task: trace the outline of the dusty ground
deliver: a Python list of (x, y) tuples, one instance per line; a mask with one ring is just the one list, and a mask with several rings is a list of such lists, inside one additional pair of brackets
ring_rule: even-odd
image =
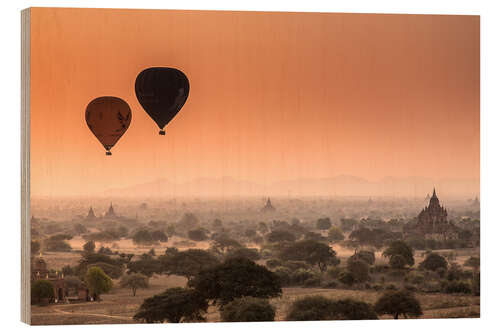
[[(73, 304), (61, 304), (45, 306), (32, 306), (32, 324), (36, 325), (83, 324), (101, 324), (130, 323), (134, 322), (132, 318), (145, 297), (149, 297), (171, 287), (184, 286), (186, 282), (185, 278), (174, 276), (167, 277), (163, 276), (151, 278), (151, 288), (144, 290), (139, 290), (136, 297), (132, 296), (131, 290), (120, 288), (114, 288), (111, 293), (102, 296), (104, 301)], [(479, 317), (480, 309), (479, 297), (474, 296), (439, 294), (417, 294), (424, 311), (423, 318), (450, 318)], [(359, 300), (372, 303), (380, 296), (380, 292), (361, 290), (349, 290), (306, 288), (284, 288), (282, 297), (272, 300), (272, 304), (277, 308), (276, 320), (283, 320), (290, 305), (295, 299), (307, 295), (322, 295), (335, 299), (350, 297)], [(216, 307), (210, 307), (207, 316), (207, 321), (215, 322), (220, 320)]]

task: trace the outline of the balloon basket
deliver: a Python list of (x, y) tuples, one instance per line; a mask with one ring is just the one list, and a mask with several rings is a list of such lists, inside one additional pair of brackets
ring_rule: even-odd
[(106, 151), (106, 156), (111, 156), (112, 154), (110, 151)]
[(165, 135), (165, 131), (164, 130), (160, 130), (159, 133), (159, 135)]

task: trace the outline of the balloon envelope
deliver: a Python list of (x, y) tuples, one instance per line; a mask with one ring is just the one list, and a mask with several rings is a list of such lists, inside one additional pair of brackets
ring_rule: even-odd
[(132, 115), (129, 105), (123, 100), (117, 97), (107, 96), (99, 97), (91, 101), (86, 108), (85, 117), (88, 127), (105, 148), (108, 155), (112, 154), (109, 151), (117, 142), (126, 131), (130, 124)]
[(135, 83), (135, 90), (138, 101), (147, 113), (156, 123), (160, 129), (160, 134), (164, 134), (163, 128), (173, 119), (183, 106), (188, 98), (189, 90), (189, 80), (183, 72), (174, 68), (160, 67), (154, 67), (143, 70), (137, 77)]

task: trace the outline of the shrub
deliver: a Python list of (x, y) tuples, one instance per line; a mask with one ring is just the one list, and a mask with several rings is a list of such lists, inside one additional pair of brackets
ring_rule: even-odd
[(344, 284), (348, 286), (351, 286), (355, 281), (353, 274), (349, 271), (342, 271), (339, 275), (339, 276), (338, 280)]
[(445, 258), (437, 253), (432, 253), (431, 251), (426, 257), (420, 264), (419, 266), (420, 268), (432, 271), (436, 271), (440, 268), (446, 271), (448, 264)]
[(389, 263), (390, 267), (396, 269), (400, 269), (404, 268), (407, 263), (406, 259), (401, 255), (394, 255), (390, 257)]
[(410, 282), (414, 284), (420, 284), (424, 282), (424, 280), (425, 280), (423, 275), (417, 272), (413, 272), (415, 271), (409, 273), (408, 278), (409, 282)]
[(327, 273), (326, 271), (327, 276), (334, 279), (338, 278), (339, 275), (342, 270), (338, 267), (330, 267), (329, 269), (328, 267)]
[(291, 279), (292, 283), (301, 285), (302, 284), (307, 280), (315, 277), (315, 274), (310, 270), (308, 270), (301, 268), (297, 270), (292, 272)]
[(357, 252), (347, 260), (351, 261), (356, 260), (360, 260), (364, 261), (369, 265), (373, 265), (375, 261), (375, 256), (374, 252), (361, 250)]
[(280, 260), (276, 259), (270, 259), (266, 261), (266, 265), (267, 267), (272, 269), (282, 265), (282, 262)]
[(446, 284), (443, 291), (446, 293), (461, 293), (470, 294), (471, 292), (471, 288), (469, 284), (462, 281), (450, 281), (450, 282)]
[(399, 315), (409, 316), (414, 317), (419, 317), (423, 314), (421, 308), (420, 304), (413, 294), (404, 290), (399, 291), (388, 291), (378, 299), (375, 305), (375, 311), (379, 314), (387, 314), (392, 315), (394, 319), (398, 319)]
[(291, 283), (291, 279), (290, 277), (292, 272), (289, 268), (281, 266), (278, 266), (274, 271), (274, 273), (278, 276), (279, 280), (282, 285), (290, 285)]
[(369, 304), (363, 302), (346, 299), (335, 301), (322, 296), (307, 296), (297, 300), (293, 303), (286, 316), (286, 320), (298, 321), (315, 320), (351, 320), (374, 319), (378, 319), (373, 309)]
[(221, 320), (227, 322), (251, 322), (270, 321), (274, 321), (275, 313), (274, 307), (270, 305), (269, 301), (265, 299), (250, 297), (243, 297), (234, 300), (224, 306), (221, 312)]
[(354, 260), (350, 262), (349, 262), (347, 267), (348, 269), (352, 274), (355, 282), (363, 282), (368, 280), (369, 276), (369, 268), (368, 264), (364, 261), (360, 260)]
[(31, 290), (31, 300), (32, 304), (39, 304), (44, 302), (44, 299), (47, 303), (54, 301), (54, 288), (52, 282), (45, 280), (38, 280), (33, 282), (32, 281)]

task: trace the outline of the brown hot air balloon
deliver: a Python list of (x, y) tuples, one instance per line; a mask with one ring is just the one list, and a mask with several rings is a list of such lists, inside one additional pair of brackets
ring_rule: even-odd
[(85, 116), (86, 121), (89, 128), (106, 150), (106, 155), (111, 155), (110, 150), (127, 130), (130, 124), (132, 115), (129, 105), (123, 100), (117, 97), (109, 96), (103, 96), (93, 99), (88, 105), (86, 109)]

